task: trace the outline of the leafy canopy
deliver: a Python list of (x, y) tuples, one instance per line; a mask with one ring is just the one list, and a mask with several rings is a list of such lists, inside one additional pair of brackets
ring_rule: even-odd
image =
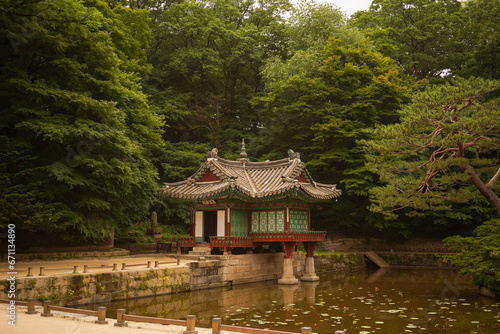
[(499, 219), (484, 222), (481, 226), (477, 227), (473, 236), (468, 237), (458, 236), (449, 237), (444, 240), (447, 247), (457, 254), (448, 255), (449, 260), (454, 264), (458, 266), (465, 267), (460, 271), (463, 273), (472, 273), (476, 285), (487, 287), (495, 292), (500, 293), (500, 220)]
[(12, 1), (0, 11), (0, 30), (3, 36), (9, 36), (0, 52), (0, 87), (2, 101), (0, 122), (1, 156), (7, 159), (0, 167), (1, 191), (1, 206), (9, 209), (2, 212), (1, 225), (12, 222), (21, 230), (28, 231), (61, 232), (58, 236), (68, 239), (99, 239), (108, 235), (114, 226), (120, 230), (145, 216), (155, 198), (157, 171), (153, 163), (156, 155), (161, 149), (161, 119), (148, 108), (145, 95), (141, 91), (142, 76), (149, 71), (144, 52), (150, 36), (147, 11), (116, 6), (112, 11), (105, 2), (98, 0), (79, 1), (71, 0), (49, 1)]
[(461, 9), (461, 3), (457, 0), (374, 0), (369, 10), (358, 12), (354, 15), (352, 22), (373, 39), (385, 55), (397, 60), (406, 73), (419, 79), (430, 78), (439, 78), (462, 64), (465, 57), (463, 51), (466, 44), (464, 38), (466, 18)]
[(500, 175), (499, 159), (500, 147), (500, 101), (498, 97), (499, 82), (474, 78), (470, 79), (455, 79), (449, 84), (431, 87), (425, 91), (414, 95), (410, 104), (400, 110), (400, 123), (384, 126), (377, 126), (371, 133), (376, 136), (374, 140), (360, 142), (366, 146), (369, 169), (378, 174), (385, 185), (371, 189), (371, 194), (373, 203), (371, 209), (377, 212), (384, 212), (388, 217), (395, 218), (394, 211), (403, 208), (412, 208), (406, 212), (411, 215), (424, 210), (450, 210), (450, 201), (464, 203), (474, 198), (483, 197), (500, 217), (500, 201), (497, 195), (499, 187), (497, 181)]

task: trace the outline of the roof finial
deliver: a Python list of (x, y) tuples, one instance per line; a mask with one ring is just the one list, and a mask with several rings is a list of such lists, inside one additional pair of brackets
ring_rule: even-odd
[(238, 160), (243, 159), (247, 159), (247, 155), (245, 145), (244, 139), (242, 139), (242, 146), (241, 148), (240, 159)]
[(213, 148), (212, 150), (207, 153), (207, 159), (217, 159), (218, 157), (218, 152), (217, 148)]
[(288, 158), (291, 160), (296, 159), (300, 160), (300, 153), (296, 152), (292, 151), (294, 150), (289, 149), (288, 152)]

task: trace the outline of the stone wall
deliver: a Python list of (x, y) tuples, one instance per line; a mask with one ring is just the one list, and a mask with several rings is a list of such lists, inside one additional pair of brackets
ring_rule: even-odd
[[(39, 300), (49, 299), (56, 305), (77, 305), (148, 296), (152, 296), (190, 290), (191, 274), (190, 268), (184, 267), (180, 268), (158, 269), (111, 272), (99, 273), (59, 275), (38, 277), (24, 277), (16, 279), (16, 300), (25, 300), (32, 298)], [(7, 281), (3, 279), (0, 283), (0, 299), (6, 299)]]
[(341, 236), (340, 235), (328, 234), (324, 242), (319, 244), (317, 248), (321, 250), (340, 252), (364, 252), (368, 251), (387, 252), (401, 252), (414, 253), (418, 252), (437, 253), (445, 253), (449, 252), (444, 246), (440, 239), (418, 239), (418, 238), (406, 240), (392, 240), (373, 238), (357, 238)]
[(377, 254), (393, 267), (418, 268), (453, 268), (452, 264), (445, 258), (447, 257), (438, 256), (434, 253), (405, 253), (377, 252)]
[(330, 254), (315, 255), (315, 268), (317, 272), (328, 271), (345, 271), (361, 269), (365, 268), (365, 257), (360, 253), (334, 253)]
[[(193, 290), (216, 287), (228, 284), (240, 284), (279, 279), (283, 272), (283, 253), (264, 253), (260, 254), (251, 254), (235, 255), (214, 257), (216, 260), (193, 262), (189, 264), (192, 271), (191, 284), (191, 290)], [(299, 277), (304, 273), (305, 259), (305, 254), (296, 251), (293, 255), (294, 265), (294, 276)]]
[[(126, 271), (108, 271), (101, 273), (83, 273), (37, 277), (20, 277), (16, 279), (16, 300), (24, 300), (31, 298), (35, 298), (39, 300), (50, 299), (56, 305), (75, 305), (168, 294), (176, 292), (205, 289), (234, 284), (239, 284), (277, 279), (281, 277), (283, 265), (283, 253), (267, 253), (263, 254), (250, 254), (212, 257), (209, 261), (190, 262), (188, 266), (163, 269), (149, 269)], [(305, 254), (298, 252), (294, 252), (294, 274), (299, 278), (304, 271)], [(0, 283), (0, 299), (7, 299), (7, 294), (9, 283), (3, 279)]]

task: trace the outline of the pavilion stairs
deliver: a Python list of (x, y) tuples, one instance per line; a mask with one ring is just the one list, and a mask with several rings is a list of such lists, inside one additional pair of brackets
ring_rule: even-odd
[(195, 247), (193, 247), (193, 250), (189, 251), (188, 255), (199, 256), (206, 256), (211, 254), (211, 247), (206, 245), (201, 244), (203, 245), (198, 245)]

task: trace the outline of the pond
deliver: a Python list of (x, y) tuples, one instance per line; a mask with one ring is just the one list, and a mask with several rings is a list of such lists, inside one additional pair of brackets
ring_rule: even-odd
[(224, 324), (228, 324), (297, 332), (304, 326), (313, 327), (313, 333), (329, 334), (337, 330), (344, 330), (348, 333), (382, 333), (386, 334), (407, 333), (467, 333), (500, 334), (500, 301), (479, 296), (469, 277), (464, 277), (452, 270), (380, 270), (376, 272), (364, 271), (349, 273), (336, 272), (320, 274), (320, 281), (312, 283), (303, 282), (295, 286), (279, 286), (274, 281), (216, 289), (203, 290), (149, 298), (133, 299), (106, 304), (109, 317), (116, 317), (116, 309), (123, 308), (130, 314), (178, 319), (184, 319), (187, 314), (197, 315), (197, 326), (210, 327), (211, 317), (221, 317)]

